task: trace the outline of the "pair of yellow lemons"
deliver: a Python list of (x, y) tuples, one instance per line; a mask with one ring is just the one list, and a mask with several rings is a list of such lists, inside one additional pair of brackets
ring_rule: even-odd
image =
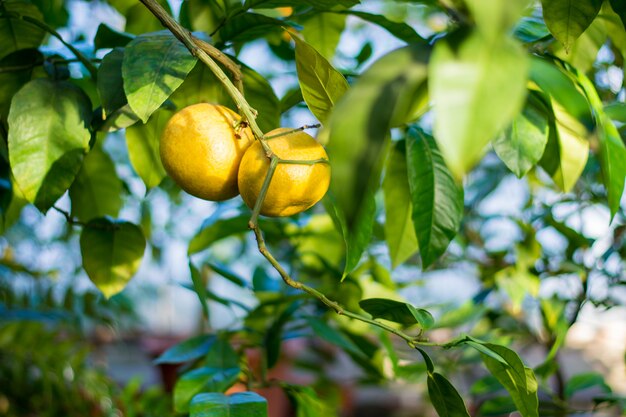
[[(217, 104), (199, 103), (180, 110), (168, 122), (160, 139), (160, 156), (166, 171), (183, 190), (199, 198), (214, 201), (228, 200), (240, 193), (245, 203), (253, 209), (269, 168), (270, 162), (260, 142), (255, 140), (249, 127), (240, 127), (240, 116), (228, 108)], [(330, 168), (327, 163), (309, 164), (278, 164), (260, 211), (264, 216), (290, 216), (309, 209), (323, 197), (329, 187)], [(311, 136), (301, 131), (288, 132), (292, 129), (280, 128), (267, 133), (267, 137), (283, 134), (266, 140), (270, 148), (280, 159), (308, 161), (328, 158), (324, 148)]]

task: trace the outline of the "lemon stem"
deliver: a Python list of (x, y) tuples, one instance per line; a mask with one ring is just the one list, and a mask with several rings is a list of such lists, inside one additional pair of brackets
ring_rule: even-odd
[(318, 128), (322, 126), (319, 124), (315, 124), (313, 125), (304, 125), (300, 127), (291, 129), (286, 131), (271, 135), (265, 135), (263, 139), (265, 140), (269, 140), (280, 137), (289, 135), (296, 132), (302, 131), (306, 129), (309, 129)]
[[(256, 122), (256, 112), (246, 100), (241, 91), (235, 87), (235, 86), (222, 69), (206, 51), (210, 45), (205, 42), (196, 42), (188, 31), (169, 15), (165, 9), (155, 0), (140, 0), (161, 23), (165, 27), (178, 39), (185, 45), (192, 55), (196, 57), (208, 67), (223, 85), (227, 92), (233, 100), (243, 117), (250, 127), (254, 135), (261, 143), (267, 154), (271, 156), (271, 150), (263, 138), (263, 133)], [(214, 57), (220, 59), (221, 62), (228, 62), (224, 60), (225, 55), (220, 53), (222, 55), (214, 54)]]
[(270, 158), (270, 164), (260, 191), (254, 206), (251, 218), (249, 222), (249, 228), (254, 229), (258, 227), (258, 218), (262, 206), (264, 201), (271, 182), (273, 176), (277, 166), (279, 162), (279, 158), (274, 154)]

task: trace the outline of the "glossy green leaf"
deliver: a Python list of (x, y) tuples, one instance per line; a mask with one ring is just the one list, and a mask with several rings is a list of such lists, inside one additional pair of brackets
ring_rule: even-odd
[(201, 335), (188, 339), (169, 348), (158, 357), (154, 362), (157, 364), (178, 364), (194, 360), (206, 355), (215, 343), (217, 339), (214, 335)]
[(376, 14), (359, 11), (349, 10), (341, 13), (352, 15), (369, 22), (377, 25), (388, 31), (391, 34), (401, 40), (409, 44), (423, 43), (424, 41), (411, 26), (403, 22), (398, 22), (392, 21), (380, 14)]
[[(192, 56), (182, 43), (175, 38), (170, 32), (163, 31), (155, 33), (144, 34), (137, 37), (126, 46), (122, 66), (122, 73), (125, 92), (130, 106), (145, 124), (148, 119), (183, 82), (188, 73), (192, 70), (196, 62), (196, 58)], [(141, 3), (139, 6), (144, 7)]]
[[(29, 68), (18, 71), (10, 71), (0, 72), (0, 124), (6, 122), (11, 104), (11, 99), (20, 89), (23, 85), (30, 81), (33, 73), (32, 69)], [(28, 66), (32, 65), (33, 67), (37, 64), (43, 62), (43, 55), (38, 50), (32, 49), (27, 49), (14, 52), (6, 56), (0, 60), (0, 68), (7, 67), (11, 67), (24, 65)]]
[(433, 139), (420, 130), (411, 128), (406, 140), (408, 174), (410, 193), (412, 201), (412, 217), (416, 235), (418, 240), (423, 269), (427, 267), (443, 254), (458, 230), (463, 216), (463, 201), (464, 197), (463, 188), (455, 182), (442, 157)]
[(426, 310), (415, 307), (408, 303), (388, 299), (378, 298), (372, 298), (359, 301), (359, 306), (368, 313), (375, 319), (379, 318), (387, 320), (407, 326), (418, 324), (425, 329), (431, 328), (434, 323), (434, 319), (430, 313)]
[(525, 43), (531, 43), (546, 39), (551, 36), (551, 35), (544, 22), (541, 18), (533, 17), (523, 17), (518, 23), (514, 30), (514, 36), (521, 41)]
[(302, 34), (307, 43), (322, 55), (326, 60), (331, 61), (334, 55), (342, 33), (345, 27), (346, 15), (331, 13), (317, 13), (312, 15), (303, 22), (303, 27)]
[(150, 116), (150, 118), (146, 124), (136, 124), (126, 129), (126, 141), (128, 149), (129, 158), (134, 169), (141, 178), (146, 186), (148, 190), (159, 185), (166, 175), (166, 173), (161, 161), (159, 151), (159, 144), (161, 135), (167, 122), (173, 114), (171, 110), (159, 109)]
[(602, 5), (603, 0), (542, 0), (543, 12), (544, 20), (548, 28), (557, 40), (563, 44), (566, 51), (569, 51), (573, 43), (587, 28), (598, 14)]
[(20, 17), (25, 17), (40, 21), (43, 21), (43, 16), (36, 5), (23, 1), (3, 2), (0, 3), (0, 59), (18, 50), (33, 48), (39, 47), (44, 37), (45, 33), (42, 29), (24, 20)]
[(599, 51), (602, 46), (607, 40), (608, 36), (607, 27), (604, 20), (598, 16), (591, 24), (570, 46), (567, 51), (564, 47), (558, 49), (554, 54), (560, 58), (574, 66), (578, 71), (588, 72), (593, 66)]
[(571, 398), (576, 393), (583, 390), (594, 387), (599, 387), (604, 393), (611, 393), (611, 388), (607, 384), (603, 375), (596, 372), (589, 372), (572, 376), (567, 382), (565, 386), (565, 398)]
[[(154, 16), (146, 6), (140, 3), (135, 1), (131, 2), (127, 2), (130, 6), (123, 13), (126, 20), (125, 31), (134, 34), (142, 34), (162, 30), (163, 27), (159, 20)], [(172, 11), (167, 0), (157, 0), (159, 4), (163, 7), (168, 14), (171, 15)]]
[(218, 393), (205, 393), (197, 395), (192, 399), (190, 410), (190, 417), (267, 417), (267, 401), (259, 395), (253, 392), (242, 392), (233, 394), (229, 396)]
[(576, 183), (582, 172), (587, 162), (589, 151), (588, 131), (580, 122), (564, 110), (559, 103), (553, 101), (552, 105), (554, 112), (555, 122), (551, 129), (550, 134), (543, 157), (540, 162), (541, 166), (549, 173), (559, 188), (565, 192), (570, 191)]
[(199, 299), (202, 308), (203, 314), (205, 319), (209, 320), (209, 310), (208, 306), (207, 301), (208, 294), (207, 293), (206, 284), (201, 273), (189, 259), (188, 265), (189, 265), (190, 272), (193, 288)]
[(622, 22), (624, 27), (626, 27), (626, 3), (621, 0), (610, 0), (610, 4), (612, 8), (615, 12), (620, 18)]
[(64, 192), (69, 188), (80, 168), (84, 154), (89, 150), (90, 133), (88, 129), (91, 119), (91, 104), (83, 92), (68, 82), (56, 82), (45, 79), (36, 79), (25, 85), (13, 98), (8, 120), (9, 129), (8, 142), (10, 161), (14, 177), (23, 194), (29, 202), (33, 203), (42, 211), (49, 209)]
[(445, 377), (438, 373), (430, 373), (429, 371), (427, 378), (427, 385), (430, 399), (435, 409), (440, 417), (469, 417), (469, 414), (461, 396), (455, 388)]
[(530, 76), (530, 80), (537, 84), (553, 101), (557, 101), (568, 113), (577, 119), (586, 126), (589, 130), (593, 130), (593, 119), (588, 101), (571, 78), (560, 68), (553, 63), (545, 59), (534, 57), (531, 59)]
[(364, 356), (363, 352), (349, 339), (339, 331), (323, 321), (313, 317), (307, 317), (306, 319), (307, 323), (317, 336), (349, 352), (358, 356)]
[(108, 154), (99, 147), (94, 147), (85, 158), (81, 168), (69, 190), (70, 197), (72, 204), (72, 215), (85, 222), (97, 217), (111, 216), (116, 217), (122, 206), (123, 184), (117, 175), (114, 164)]
[(292, 386), (286, 389), (288, 395), (294, 400), (296, 408), (296, 417), (336, 417), (337, 413), (328, 402), (321, 399), (311, 387), (298, 387)]
[(402, 48), (388, 54), (372, 65), (338, 103), (326, 127), (319, 136), (321, 142), (326, 143), (333, 173), (330, 188), (335, 200), (335, 217), (346, 242), (347, 254), (344, 275), (353, 270), (360, 258), (362, 251), (371, 238), (372, 223), (375, 212), (374, 192), (378, 189), (382, 167), (391, 127), (405, 123), (413, 117), (417, 103), (421, 103), (420, 93), (427, 74), (426, 64), (429, 54), (427, 46), (420, 44)]
[(189, 255), (205, 250), (212, 244), (217, 241), (233, 235), (242, 233), (248, 230), (249, 215), (241, 215), (239, 216), (226, 219), (221, 219), (214, 217), (207, 219), (198, 232), (192, 239), (189, 244), (188, 251)]
[(609, 206), (612, 218), (617, 213), (620, 207), (621, 198), (624, 191), (626, 176), (626, 148), (614, 124), (608, 117), (604, 116), (601, 121), (601, 127), (599, 140), (600, 146), (599, 153), (601, 168), (605, 186), (607, 190)]
[(81, 234), (80, 243), (83, 267), (91, 280), (102, 293), (108, 298), (122, 291), (139, 268), (144, 254), (146, 243), (143, 233), (139, 227), (129, 222), (107, 218), (98, 218), (92, 220), (85, 225)]
[(467, 5), (476, 23), (477, 27), (487, 38), (492, 39), (502, 36), (510, 30), (520, 18), (525, 9), (529, 4), (531, 0), (511, 0), (507, 1), (493, 0), (466, 0)]
[(318, 52), (310, 45), (294, 35), (293, 37), (296, 45), (296, 66), (303, 97), (307, 105), (311, 111), (320, 122), (325, 123), (331, 111), (339, 99), (345, 94), (349, 87), (347, 82), (343, 76)]
[(179, 19), (182, 25), (194, 31), (210, 33), (214, 31), (220, 23), (220, 19), (224, 18), (224, 10), (219, 2), (208, 0), (186, 0), (181, 4), (180, 15)]
[(384, 195), (385, 213), (385, 238), (390, 254), (392, 269), (402, 263), (417, 251), (418, 247), (412, 216), (413, 209), (411, 200), (409, 187), (405, 141), (398, 141), (391, 146), (386, 164), (384, 177), (382, 185)]
[(528, 103), (521, 114), (516, 117), (508, 128), (493, 141), (493, 145), (496, 152), (499, 157), (518, 178), (522, 178), (532, 167), (538, 163), (542, 156), (548, 140), (549, 132), (548, 128), (547, 111), (538, 99), (529, 99)]
[(45, 18), (46, 23), (50, 24), (52, 27), (57, 28), (66, 26), (68, 22), (69, 16), (68, 10), (66, 8), (66, 0), (29, 0), (36, 5)]
[(174, 407), (177, 412), (182, 413), (189, 412), (191, 399), (202, 391), (211, 392), (224, 392), (237, 381), (240, 370), (239, 368), (229, 368), (223, 369), (207, 367), (204, 367), (195, 369), (184, 374), (178, 379), (174, 387)]
[(526, 368), (517, 354), (513, 351), (503, 346), (487, 343), (481, 344), (505, 360), (505, 364), (481, 352), (481, 356), (485, 365), (489, 371), (504, 387), (509, 393), (522, 417), (538, 417), (538, 399), (537, 394), (538, 386), (534, 374), (530, 368)]
[(122, 65), (125, 51), (121, 48), (116, 48), (106, 55), (103, 59), (98, 69), (97, 89), (102, 105), (103, 118), (105, 119), (126, 104), (127, 100), (124, 91), (122, 73)]
[(429, 67), (429, 87), (435, 110), (434, 135), (449, 168), (458, 181), (483, 157), (487, 144), (508, 125), (521, 110), (525, 99), (528, 70), (528, 59), (526, 53), (517, 42), (506, 37), (500, 37), (489, 42), (478, 30), (465, 37), (448, 37), (436, 43)]
[(287, 23), (281, 20), (260, 14), (250, 12), (237, 15), (227, 21), (218, 32), (219, 38), (222, 42), (246, 42), (266, 36), (270, 33), (279, 33), (283, 31), (282, 27)]
[(94, 38), (94, 46), (96, 50), (101, 49), (113, 48), (122, 47), (126, 46), (134, 37), (133, 35), (123, 32), (120, 32), (115, 30), (109, 26), (103, 23), (101, 23), (98, 27), (96, 34)]

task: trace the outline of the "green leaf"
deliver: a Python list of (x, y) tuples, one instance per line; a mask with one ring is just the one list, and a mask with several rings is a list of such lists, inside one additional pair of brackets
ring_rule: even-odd
[(427, 372), (430, 373), (434, 372), (434, 365), (431, 358), (430, 357), (424, 350), (418, 347), (415, 348), (419, 351), (423, 358), (425, 363)]
[(506, 165), (518, 178), (522, 178), (532, 167), (538, 163), (544, 152), (549, 137), (548, 122), (546, 115), (547, 111), (538, 99), (533, 99), (534, 96), (529, 95), (529, 100), (522, 113), (515, 118), (510, 126), (500, 135), (494, 140), (493, 145), (497, 154)]
[(466, 407), (460, 395), (453, 385), (444, 377), (438, 373), (433, 373), (429, 372), (427, 378), (427, 383), (430, 399), (435, 409), (440, 417), (469, 417)]
[(379, 26), (386, 30), (391, 34), (401, 40), (409, 44), (416, 44), (423, 43), (424, 41), (411, 26), (403, 22), (398, 22), (392, 21), (381, 15), (358, 11), (349, 10), (338, 13), (349, 14)]
[(29, 0), (38, 7), (45, 19), (46, 22), (55, 28), (66, 26), (69, 18), (69, 14), (66, 8), (66, 0)]
[(623, 142), (617, 129), (611, 120), (606, 116), (602, 116), (600, 121), (601, 125), (599, 140), (600, 147), (599, 152), (600, 164), (604, 182), (608, 195), (608, 200), (611, 216), (613, 218), (620, 208), (620, 202), (624, 189), (626, 177), (626, 147)]
[(541, 18), (531, 17), (523, 17), (518, 23), (514, 30), (514, 34), (516, 38), (525, 43), (531, 43), (546, 39), (551, 36), (544, 22)]
[(218, 393), (205, 393), (197, 395), (192, 399), (190, 410), (190, 417), (267, 417), (267, 401), (259, 395), (253, 392), (242, 392), (233, 394), (229, 396)]
[(190, 255), (197, 253), (206, 249), (215, 242), (222, 239), (233, 235), (242, 233), (248, 230), (249, 215), (241, 215), (236, 217), (225, 219), (220, 219), (217, 217), (210, 217), (203, 225), (199, 232), (194, 236), (189, 244), (188, 253)]
[(503, 415), (508, 415), (512, 413), (516, 410), (516, 406), (511, 397), (507, 396), (505, 397), (496, 397), (488, 399), (480, 405), (480, 415), (486, 417), (499, 417)]
[[(11, 104), (11, 99), (20, 89), (23, 85), (30, 81), (33, 73), (32, 67), (18, 71), (8, 71), (0, 72), (0, 125), (6, 122)], [(38, 50), (32, 49), (27, 49), (14, 52), (6, 56), (0, 60), (0, 68), (18, 66), (24, 65), (29, 66), (34, 66), (43, 61), (43, 55)], [(7, 138), (0, 138), (4, 141)]]
[(345, 27), (346, 15), (331, 13), (317, 13), (312, 15), (303, 22), (303, 27), (302, 34), (307, 43), (322, 55), (326, 60), (331, 61), (334, 55), (342, 33)]
[(202, 391), (217, 392), (224, 392), (234, 384), (237, 380), (240, 372), (240, 368), (229, 368), (223, 369), (206, 367), (202, 367), (188, 372), (182, 375), (177, 381), (174, 387), (174, 407), (176, 412), (184, 413), (189, 411), (191, 399)]
[(124, 91), (122, 73), (122, 65), (125, 51), (121, 48), (117, 48), (105, 55), (98, 69), (97, 89), (102, 105), (103, 119), (105, 119), (122, 107), (128, 103)]
[(103, 23), (101, 23), (98, 27), (94, 40), (94, 46), (96, 50), (102, 49), (122, 47), (126, 46), (131, 41), (134, 39), (134, 35), (128, 33), (116, 31), (109, 26)]
[(538, 386), (534, 375), (531, 369), (525, 367), (518, 355), (513, 351), (503, 346), (487, 343), (482, 343), (482, 345), (503, 358), (506, 364), (499, 361), (481, 351), (481, 356), (485, 365), (491, 374), (503, 385), (510, 395), (522, 417), (538, 417), (538, 401), (537, 392)]
[[(263, 132), (267, 132), (280, 126), (281, 111), (280, 110), (280, 102), (271, 85), (263, 76), (251, 68), (240, 62), (236, 61), (240, 67), (242, 72), (245, 96), (250, 105), (254, 108), (260, 110), (256, 121)], [(236, 109), (235, 103), (231, 101), (230, 96), (225, 95), (223, 87), (218, 83), (220, 89), (225, 96), (224, 101), (230, 104), (231, 108)]]
[(287, 394), (294, 400), (296, 407), (296, 417), (336, 417), (337, 413), (327, 402), (320, 399), (315, 391), (310, 387), (298, 387), (292, 386), (287, 388)]
[(400, 125), (412, 119), (416, 108), (422, 103), (421, 90), (427, 75), (428, 46), (418, 44), (399, 49), (388, 54), (372, 65), (338, 103), (319, 138), (322, 143), (326, 143), (333, 174), (331, 180), (330, 190), (335, 199), (335, 209), (329, 212), (340, 226), (348, 252), (343, 277), (355, 268), (365, 247), (371, 238), (373, 217), (376, 209), (374, 193), (378, 189), (383, 162), (391, 127)]
[(428, 311), (420, 308), (416, 308), (410, 304), (403, 302), (388, 299), (378, 298), (371, 298), (359, 301), (359, 306), (368, 313), (375, 319), (379, 318), (387, 320), (407, 326), (418, 324), (425, 329), (431, 328), (434, 323), (434, 319)]
[(178, 364), (194, 360), (206, 355), (215, 343), (217, 339), (214, 335), (201, 335), (188, 339), (169, 348), (158, 357), (154, 362), (157, 364)]
[(436, 43), (429, 67), (429, 87), (435, 110), (434, 133), (435, 138), (451, 172), (459, 180), (478, 162), (485, 152), (485, 146), (512, 121), (522, 108), (525, 99), (528, 68), (528, 58), (526, 53), (516, 41), (507, 37), (500, 37), (491, 41), (484, 37), (481, 32), (475, 31), (466, 37), (454, 36), (446, 37)]
[(586, 126), (588, 130), (592, 130), (594, 124), (590, 109), (589, 103), (570, 76), (551, 62), (534, 56), (531, 60), (530, 75), (530, 80), (537, 84), (553, 101), (557, 101), (568, 113), (577, 119)]
[(159, 109), (150, 116), (150, 118), (146, 124), (136, 124), (126, 129), (126, 140), (130, 161), (134, 169), (141, 178), (146, 186), (148, 191), (152, 188), (158, 186), (166, 175), (166, 173), (161, 161), (159, 151), (159, 141), (166, 124), (173, 114), (171, 110)]
[(564, 109), (558, 102), (552, 101), (555, 121), (551, 127), (549, 138), (544, 154), (540, 162), (541, 166), (549, 173), (558, 187), (565, 192), (569, 192), (573, 187), (582, 173), (588, 158), (589, 150), (588, 131), (578, 120), (568, 113)]
[(382, 186), (384, 195), (385, 211), (385, 238), (390, 254), (392, 268), (396, 267), (414, 254), (418, 247), (412, 216), (413, 209), (410, 195), (408, 177), (406, 151), (406, 145), (403, 140), (392, 144), (388, 157)]
[[(130, 106), (145, 124), (150, 115), (160, 107), (165, 101), (183, 82), (196, 63), (196, 58), (192, 56), (182, 43), (175, 38), (170, 32), (162, 31), (161, 32), (145, 34), (136, 37), (125, 48), (122, 66), (122, 73), (125, 92)], [(145, 7), (141, 3), (137, 6)]]
[(279, 33), (283, 31), (282, 27), (287, 23), (281, 20), (260, 14), (250, 12), (237, 15), (227, 20), (218, 33), (219, 39), (223, 42), (248, 42), (266, 36), (271, 33)]
[(26, 199), (44, 212), (52, 206), (56, 201), (69, 188), (80, 168), (84, 154), (89, 150), (90, 133), (88, 129), (92, 114), (90, 101), (81, 90), (67, 82), (56, 82), (45, 79), (36, 79), (25, 85), (13, 98), (8, 120), (9, 128), (8, 142), (10, 162), (15, 179)]
[(624, 26), (625, 28), (626, 26), (626, 3), (625, 3), (621, 0), (610, 0), (610, 4), (615, 13), (619, 16)]
[(542, 0), (543, 12), (543, 16), (547, 26), (550, 31), (558, 41), (562, 43), (566, 51), (569, 51), (573, 43), (588, 27), (600, 11), (603, 0)]
[(593, 66), (599, 51), (602, 46), (606, 41), (608, 36), (607, 25), (603, 18), (599, 15), (583, 33), (573, 42), (568, 51), (564, 48), (559, 48), (554, 54), (565, 61), (571, 64), (578, 70), (584, 72), (588, 72)]
[(108, 154), (99, 147), (94, 147), (86, 157), (81, 168), (69, 190), (70, 197), (72, 204), (72, 215), (85, 222), (97, 217), (111, 216), (116, 217), (122, 206), (123, 183), (117, 175), (114, 164)]
[(181, 4), (180, 15), (180, 21), (182, 25), (195, 31), (210, 33), (220, 24), (220, 19), (226, 18), (223, 16), (224, 12), (220, 3), (218, 2), (207, 0), (186, 0)]
[(43, 16), (36, 5), (26, 2), (18, 1), (6, 2), (4, 1), (0, 3), (0, 59), (18, 50), (33, 48), (38, 48), (43, 40), (45, 33), (42, 29), (22, 19), (21, 17), (26, 17), (40, 21), (43, 21)]
[(314, 317), (307, 317), (306, 319), (307, 323), (315, 333), (318, 336), (324, 340), (337, 346), (355, 355), (363, 357), (364, 355), (362, 351), (349, 339), (340, 332), (326, 323)]
[(483, 33), (486, 38), (494, 40), (506, 34), (515, 24), (520, 18), (525, 9), (529, 4), (530, 0), (510, 0), (506, 1), (494, 0), (466, 0), (467, 5), (476, 23), (477, 29)]
[(567, 382), (565, 386), (565, 397), (570, 398), (577, 392), (593, 387), (598, 387), (605, 393), (611, 393), (611, 388), (607, 385), (603, 375), (595, 372), (589, 372), (572, 376)]
[[(130, 5), (123, 13), (126, 20), (125, 31), (134, 34), (142, 34), (161, 30), (163, 27), (159, 20), (155, 17), (145, 5), (133, 1), (126, 3)], [(167, 0), (157, 0), (159, 4), (163, 7), (168, 14), (172, 16), (172, 11)]]
[(423, 269), (432, 264), (438, 257), (442, 255), (458, 231), (463, 215), (463, 203), (464, 195), (462, 187), (455, 182), (450, 172), (447, 168), (433, 138), (427, 135), (422, 131), (412, 127), (406, 138), (408, 175), (413, 210), (412, 217), (419, 246)]
[(311, 111), (320, 122), (326, 123), (328, 116), (339, 99), (345, 94), (349, 87), (347, 82), (343, 76), (321, 55), (310, 45), (294, 35), (291, 37), (295, 40), (296, 66), (303, 97), (307, 105)]
[(121, 292), (139, 268), (145, 249), (146, 243), (143, 233), (139, 227), (129, 222), (107, 218), (97, 218), (87, 223), (83, 229), (80, 240), (83, 267), (91, 280), (107, 298)]
[(620, 123), (626, 124), (626, 103), (622, 103), (616, 102), (618, 103), (612, 103), (604, 107), (604, 111), (607, 116), (611, 119)]
[(204, 318), (208, 320), (209, 316), (209, 310), (208, 305), (206, 300), (208, 296), (205, 284), (202, 275), (198, 269), (194, 266), (190, 259), (188, 263), (189, 266), (191, 278), (194, 290), (198, 296), (203, 312)]

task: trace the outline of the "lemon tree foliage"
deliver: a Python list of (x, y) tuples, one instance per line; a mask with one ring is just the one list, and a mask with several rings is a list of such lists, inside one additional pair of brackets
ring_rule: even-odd
[[(0, 0), (0, 229), (3, 233), (1, 322), (21, 319), (25, 308), (10, 279), (29, 276), (39, 284), (56, 272), (38, 269), (12, 253), (21, 244), (42, 240), (32, 224), (55, 219), (67, 225), (54, 242), (80, 251), (80, 270), (102, 295), (76, 302), (73, 288), (56, 304), (57, 284), (50, 279), (45, 304), (76, 313), (124, 298), (125, 289), (145, 261), (165, 270), (165, 262), (177, 262), (190, 277), (182, 286), (194, 294), (204, 331), (168, 349), (154, 362), (180, 366), (171, 401), (173, 412), (198, 417), (267, 417), (267, 401), (252, 389), (271, 387), (285, 391), (297, 416), (323, 417), (339, 415), (338, 385), (325, 374), (340, 350), (353, 363), (361, 380), (382, 385), (387, 381), (417, 383), (439, 417), (519, 413), (523, 417), (592, 412), (596, 405), (622, 412), (626, 402), (600, 373), (565, 374), (559, 355), (569, 330), (587, 303), (609, 308), (624, 302), (611, 290), (625, 284), (626, 113), (623, 63), (626, 59), (626, 7), (621, 0), (462, 0), (370, 1), (284, 0), (80, 1), (86, 7), (99, 6), (124, 18), (124, 27), (102, 22), (87, 35), (75, 26), (65, 1)], [(452, 274), (465, 277), (478, 287), (459, 305), (416, 295), (429, 280), (446, 279)], [(284, 341), (295, 338), (318, 341), (293, 363), (313, 374), (312, 386), (299, 386), (267, 374), (290, 360)], [(591, 209), (607, 221), (605, 237), (586, 229), (568, 212), (585, 217)], [(578, 294), (545, 295), (543, 282), (577, 280)], [(173, 261), (164, 241), (187, 232), (187, 254)], [(170, 213), (191, 213), (198, 197), (211, 201), (203, 222)], [(35, 401), (18, 402), (25, 409), (9, 409), (9, 416), (43, 415)], [(491, 208), (510, 190), (520, 202), (517, 210)], [(231, 326), (219, 331), (208, 326), (217, 312), (232, 315)], [(531, 345), (546, 353), (532, 369), (522, 347)], [(575, 395), (590, 387), (600, 392), (584, 410)], [(233, 294), (215, 291), (214, 281), (226, 281)], [(601, 278), (606, 294), (589, 290)], [(554, 245), (544, 236), (556, 234), (563, 245)], [(495, 237), (511, 236), (504, 246)]]

